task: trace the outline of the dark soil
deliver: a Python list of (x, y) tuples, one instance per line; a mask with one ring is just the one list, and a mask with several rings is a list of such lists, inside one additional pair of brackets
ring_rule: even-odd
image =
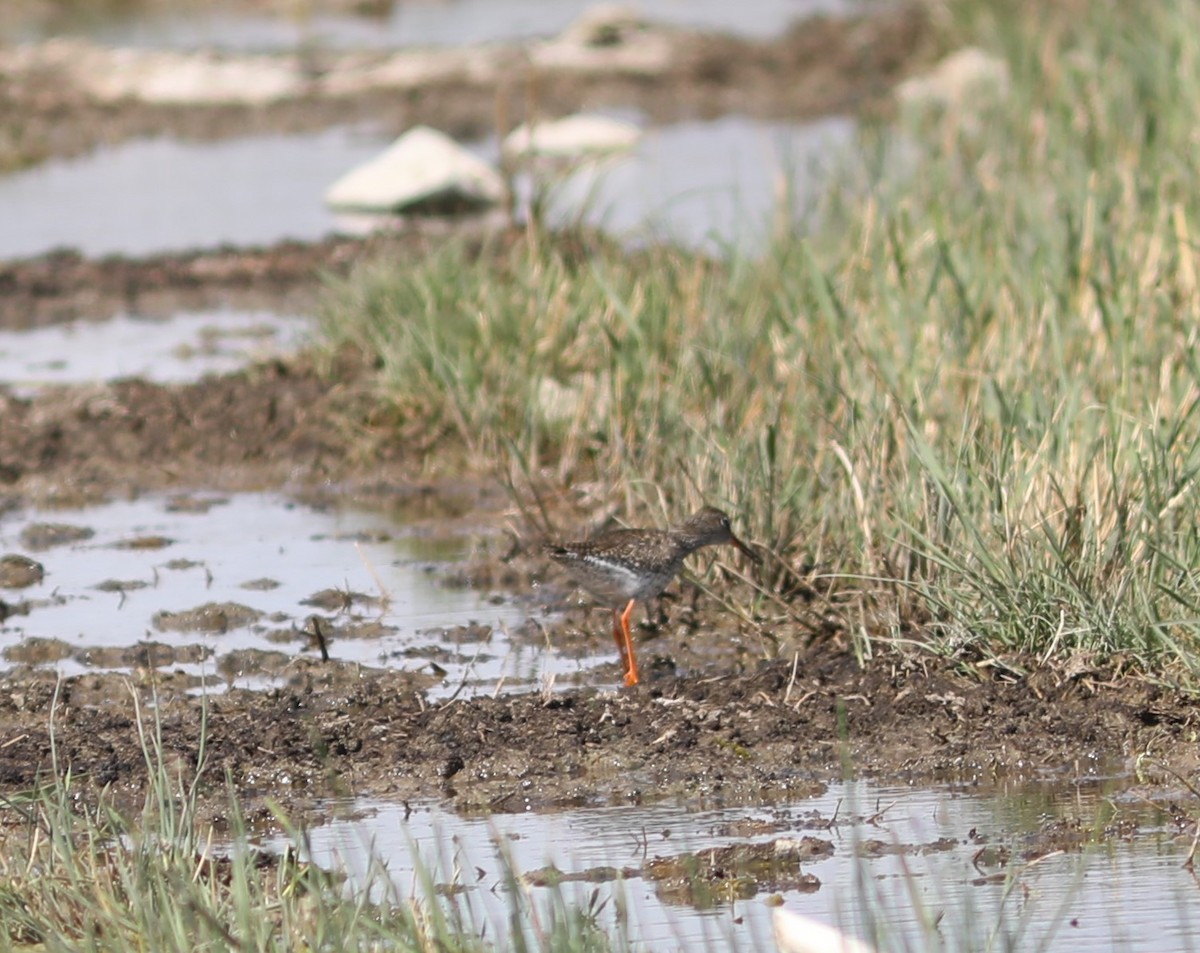
[(797, 662), (761, 662), (753, 671), (659, 678), (618, 693), (586, 690), (427, 702), (412, 674), (363, 671), (298, 658), (288, 687), (259, 693), (239, 689), (203, 700), (176, 692), (169, 677), (97, 675), (68, 679), (57, 688), (49, 674), (12, 673), (0, 681), (0, 791), (26, 790), (52, 774), (51, 733), (60, 771), (70, 768), (78, 788), (95, 793), (104, 786), (118, 799), (136, 803), (147, 780), (134, 700), (159, 697), (163, 761), (172, 771), (195, 772), (199, 757), (202, 718), (208, 723), (204, 755), (211, 811), (221, 812), (228, 773), (249, 816), (266, 818), (268, 797), (302, 814), (318, 799), (336, 795), (378, 795), (402, 800), (444, 796), (457, 810), (505, 812), (683, 798), (699, 806), (764, 803), (810, 795), (825, 781), (859, 774), (895, 782), (951, 781), (988, 788), (1000, 780), (1058, 774), (1066, 780), (1095, 778), (1128, 771), (1131, 759), (1147, 749), (1158, 752), (1182, 773), (1198, 767), (1193, 737), (1199, 718), (1192, 702), (1129, 678), (1106, 684), (1038, 672), (1023, 680), (919, 658), (884, 657), (862, 670), (847, 652), (819, 644)]

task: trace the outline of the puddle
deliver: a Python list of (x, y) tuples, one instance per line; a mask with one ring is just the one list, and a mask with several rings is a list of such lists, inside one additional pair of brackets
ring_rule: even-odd
[[(789, 909), (864, 937), (872, 935), (867, 916), (876, 916), (887, 949), (930, 949), (917, 916), (943, 914), (937, 937), (942, 948), (1073, 950), (1117, 949), (1192, 950), (1200, 923), (1197, 881), (1181, 867), (1191, 838), (1174, 839), (1166, 815), (1143, 805), (1121, 804), (1123, 817), (1135, 812), (1140, 831), (1136, 838), (1111, 837), (1088, 853), (1048, 851), (1036, 833), (1054, 818), (1080, 823), (1085, 833), (1113, 813), (1098, 785), (1076, 788), (1034, 786), (1006, 794), (972, 795), (949, 789), (878, 788), (860, 782), (834, 785), (819, 797), (775, 808), (696, 811), (669, 805), (591, 809), (548, 814), (506, 814), (483, 818), (459, 817), (430, 804), (403, 806), (363, 800), (330, 806), (358, 819), (333, 822), (310, 832), (311, 859), (347, 872), (351, 891), (372, 882), (378, 899), (382, 868), (396, 896), (422, 896), (413, 858), (456, 903), (470, 927), (494, 939), (511, 935), (508, 869), (524, 875), (552, 864), (568, 878), (557, 887), (569, 903), (599, 911), (598, 924), (611, 935), (625, 935), (634, 949), (772, 949), (769, 895), (778, 892)], [(695, 906), (683, 901), (656, 875), (653, 860), (691, 853), (700, 858), (734, 844), (790, 843), (807, 837), (828, 845), (798, 867), (819, 880), (819, 888), (743, 890), (741, 898)], [(537, 876), (523, 886), (546, 923), (553, 895)], [(1007, 864), (999, 865), (982, 850), (988, 846), (1012, 851)], [(607, 866), (625, 870), (622, 881), (600, 871)], [(1004, 875), (1017, 876), (1015, 890), (1005, 885)]]
[[(22, 663), (49, 665), (66, 674), (147, 666), (176, 670), (216, 686), (261, 687), (286, 681), (288, 661), (298, 655), (317, 657), (316, 639), (305, 631), (313, 615), (318, 616), (333, 660), (430, 673), (431, 696), (494, 690), (502, 678), (506, 689), (539, 686), (544, 675), (571, 676), (610, 659), (609, 646), (597, 638), (595, 659), (566, 658), (545, 645), (510, 643), (507, 630), (524, 622), (527, 613), (506, 598), (442, 585), (439, 581), (453, 563), (465, 557), (473, 542), (463, 539), (428, 539), (407, 534), (375, 513), (347, 509), (320, 511), (268, 494), (242, 494), (225, 497), (148, 498), (81, 509), (10, 513), (0, 518), (0, 552), (29, 554), (44, 566), (44, 580), (27, 588), (0, 590), (7, 615), (0, 624), (0, 668)], [(390, 598), (380, 605), (380, 585)], [(445, 675), (436, 679), (431, 659)]]
[(316, 240), (336, 231), (335, 219), (322, 203), (323, 191), (346, 170), (377, 155), (390, 140), (344, 127), (306, 135), (266, 135), (212, 143), (188, 143), (165, 139), (131, 141), (76, 158), (55, 160), (0, 178), (0, 258), (26, 257), (69, 246), (93, 258), (113, 254), (139, 256), (223, 245), (268, 245), (285, 239)]
[[(58, 247), (73, 247), (90, 256), (117, 254), (137, 256), (227, 244), (270, 244), (284, 239), (317, 240), (341, 230), (362, 230), (324, 209), (321, 197), (328, 186), (346, 170), (379, 153), (388, 143), (366, 133), (343, 128), (317, 134), (264, 136), (205, 144), (159, 140), (131, 142), (76, 159), (54, 161), (0, 179), (0, 206), (9, 212), (0, 221), (0, 258), (32, 256)], [(796, 204), (815, 197), (823, 180), (822, 171), (843, 154), (855, 132), (854, 120), (838, 117), (805, 124), (771, 124), (731, 115), (711, 122), (690, 122), (649, 129), (633, 154), (604, 167), (603, 173), (581, 172), (552, 188), (549, 218), (560, 225), (580, 219), (632, 238), (663, 236), (716, 251), (763, 240), (786, 179)], [(499, 152), (495, 140), (471, 145), (472, 150), (493, 162)], [(519, 184), (527, 203), (531, 187), (528, 180)]]
[[(385, 48), (408, 46), (448, 46), (523, 39), (558, 34), (596, 3), (592, 0), (452, 0), (434, 3), (397, 2), (381, 17), (321, 15), (272, 17), (248, 10), (209, 9), (172, 3), (155, 9), (94, 11), (83, 4), (39, 18), (13, 18), (0, 37), (10, 42), (25, 42), (57, 36), (80, 36), (105, 45), (185, 49), (213, 47), (234, 51), (288, 50), (307, 45), (334, 48)], [(850, 0), (745, 0), (737, 5), (717, 0), (644, 0), (628, 5), (649, 21), (765, 39), (780, 34), (792, 21), (819, 13), (846, 14), (858, 7)]]
[[(744, 252), (766, 239), (786, 191), (794, 208), (816, 200), (828, 171), (852, 143), (857, 126), (852, 118), (832, 117), (804, 124), (765, 123), (740, 116), (727, 116), (713, 121), (681, 123), (648, 130), (632, 154), (570, 177), (550, 191), (549, 217), (555, 225), (577, 221), (582, 209), (585, 222), (630, 240), (664, 239), (722, 254), (734, 245)], [(531, 186), (525, 181), (520, 198), (527, 203)]]
[(164, 384), (194, 381), (205, 375), (227, 373), (256, 362), (293, 353), (301, 347), (313, 327), (307, 319), (281, 316), (270, 312), (214, 311), (177, 314), (167, 319), (143, 319), (123, 314), (101, 322), (77, 322), (21, 331), (0, 331), (0, 382), (24, 396), (44, 385), (88, 384), (133, 377)]

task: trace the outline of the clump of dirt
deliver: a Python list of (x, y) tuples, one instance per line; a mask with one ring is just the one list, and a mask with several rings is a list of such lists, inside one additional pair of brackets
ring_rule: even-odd
[(196, 632), (219, 634), (249, 625), (262, 617), (261, 612), (245, 605), (229, 602), (223, 603), (208, 603), (190, 610), (178, 611), (169, 611), (165, 610), (155, 613), (152, 621), (155, 628), (161, 631)]
[(282, 311), (311, 308), (321, 274), (342, 272), (361, 255), (379, 247), (384, 240), (337, 239), (310, 244), (286, 242), (264, 249), (220, 249), (181, 254), (163, 254), (135, 260), (117, 256), (90, 260), (73, 251), (55, 252), (20, 261), (0, 262), (0, 328), (22, 330), (73, 320), (102, 320), (121, 312), (153, 317), (223, 304), (247, 309), (268, 308)]
[(71, 656), (73, 650), (69, 644), (60, 639), (40, 637), (33, 637), (3, 648), (2, 657), (7, 661), (31, 665), (36, 665), (56, 662)]
[(20, 538), (22, 545), (30, 551), (38, 552), (89, 539), (94, 535), (94, 530), (88, 527), (80, 527), (57, 523), (34, 523), (26, 527), (22, 532)]
[(652, 860), (642, 867), (640, 874), (654, 883), (656, 895), (664, 902), (705, 909), (737, 900), (753, 898), (762, 890), (814, 892), (822, 885), (816, 876), (801, 872), (800, 863), (832, 856), (835, 850), (832, 842), (809, 837), (802, 840), (782, 838), (766, 843), (741, 843), (696, 853), (687, 853)]
[(40, 583), (44, 576), (44, 568), (42, 564), (22, 554), (10, 553), (0, 556), (0, 588), (13, 589), (26, 588)]

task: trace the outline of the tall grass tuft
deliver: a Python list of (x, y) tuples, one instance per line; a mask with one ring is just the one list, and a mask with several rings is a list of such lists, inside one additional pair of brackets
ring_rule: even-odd
[(324, 308), (327, 335), (379, 354), (387, 396), (402, 410), (452, 432), (483, 459), (507, 458), (563, 482), (594, 481), (632, 518), (663, 521), (706, 499), (732, 506), (750, 535), (794, 563), (814, 561), (877, 608), (866, 627), (872, 638), (895, 635), (905, 621), (918, 620), (933, 649), (975, 656), (1018, 651), (1080, 664), (1109, 657), (1186, 682), (1195, 673), (1200, 601), (1196, 492), (1200, 438), (1197, 344), (1200, 148), (1200, 7), (1172, 2), (1021, 5), (965, 0), (942, 4), (948, 38), (983, 45), (1008, 65), (1008, 91), (955, 108), (906, 111), (888, 128), (863, 127), (860, 152), (831, 185), (812, 230), (780, 235), (762, 256), (718, 262), (672, 247), (632, 253), (599, 241), (586, 245), (547, 237), (471, 253), (454, 245), (407, 269), (377, 263), (332, 288)]

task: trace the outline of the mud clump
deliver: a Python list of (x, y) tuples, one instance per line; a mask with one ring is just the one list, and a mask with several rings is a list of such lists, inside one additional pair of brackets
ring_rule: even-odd
[(766, 843), (741, 843), (694, 853), (683, 853), (667, 857), (655, 857), (639, 867), (595, 866), (576, 872), (563, 872), (554, 864), (524, 873), (522, 881), (532, 886), (557, 886), (566, 882), (600, 883), (643, 878), (654, 883), (656, 895), (666, 903), (710, 909), (720, 904), (753, 897), (763, 890), (791, 890), (807, 893), (816, 892), (822, 884), (818, 878), (801, 870), (801, 863), (825, 859), (834, 855), (833, 842), (807, 837), (800, 840), (782, 838)]
[(249, 580), (241, 584), (241, 588), (251, 591), (269, 591), (278, 588), (282, 585), (279, 581), (266, 577), (260, 577), (260, 578)]
[(154, 614), (152, 624), (160, 631), (195, 632), (218, 634), (249, 625), (259, 620), (263, 616), (260, 611), (237, 603), (225, 602), (223, 603), (208, 603), (194, 609), (177, 612), (163, 610)]
[(6, 661), (31, 665), (37, 665), (56, 662), (71, 656), (73, 650), (69, 644), (59, 639), (36, 637), (28, 637), (16, 644), (6, 647), (1, 655)]
[(0, 557), (0, 588), (15, 589), (26, 588), (41, 583), (45, 574), (44, 565), (29, 557), (18, 554), (5, 554)]
[(21, 544), (33, 552), (40, 552), (57, 547), (87, 540), (93, 537), (95, 531), (90, 528), (57, 523), (34, 523), (24, 528), (20, 536)]
[(279, 651), (267, 651), (256, 649), (241, 649), (222, 655), (217, 662), (217, 671), (230, 682), (237, 678), (250, 676), (271, 677), (278, 676), (292, 662), (292, 656)]
[(330, 612), (339, 612), (348, 611), (357, 603), (368, 607), (378, 605), (379, 600), (367, 594), (346, 589), (328, 588), (316, 592), (302, 600), (300, 604)]
[(81, 664), (94, 668), (155, 669), (182, 664), (197, 664), (210, 659), (214, 652), (210, 646), (195, 644), (176, 646), (154, 641), (146, 641), (133, 646), (119, 647), (89, 647), (75, 651), (72, 657)]
[(126, 580), (108, 579), (92, 586), (97, 591), (115, 593), (123, 593), (137, 590), (149, 587), (150, 583), (144, 580)]
[(661, 859), (657, 858), (643, 866), (642, 875), (655, 883), (656, 894), (665, 902), (705, 909), (736, 900), (753, 898), (762, 890), (815, 892), (822, 884), (814, 875), (801, 872), (801, 862), (828, 858), (834, 854), (833, 842), (807, 837), (801, 840), (783, 838), (767, 843), (744, 843)]
[(175, 541), (167, 537), (156, 535), (145, 535), (123, 540), (113, 544), (111, 548), (127, 550), (154, 550), (163, 549), (173, 545)]

